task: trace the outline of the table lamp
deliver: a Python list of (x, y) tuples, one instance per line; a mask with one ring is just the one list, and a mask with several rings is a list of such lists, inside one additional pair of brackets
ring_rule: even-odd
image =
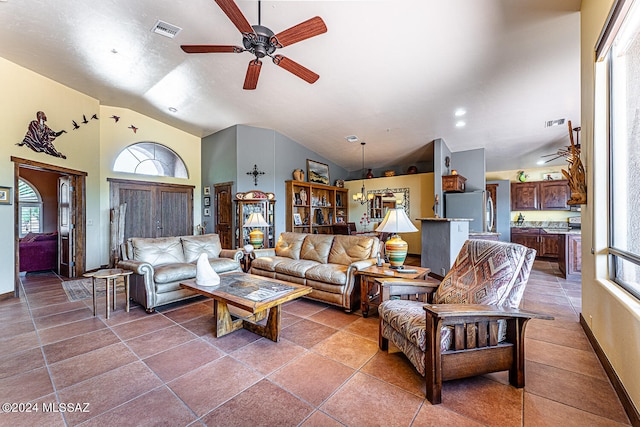
[(389, 260), (390, 268), (395, 269), (402, 269), (407, 255), (408, 245), (406, 241), (402, 240), (398, 234), (400, 232), (416, 232), (418, 230), (411, 222), (402, 206), (397, 206), (388, 210), (381, 224), (376, 228), (376, 232), (390, 233), (393, 235), (387, 241), (385, 245), (385, 251)]
[[(243, 227), (259, 227), (261, 228), (270, 226), (265, 220), (262, 214), (258, 212), (250, 213), (248, 220), (244, 223)], [(249, 234), (250, 238), (250, 242), (256, 250), (262, 247), (264, 238), (264, 233), (258, 228), (254, 228)]]

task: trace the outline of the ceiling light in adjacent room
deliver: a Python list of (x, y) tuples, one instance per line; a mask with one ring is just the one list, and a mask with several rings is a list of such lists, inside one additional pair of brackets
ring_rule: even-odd
[(466, 122), (461, 120), (459, 121), (457, 121), (455, 126), (459, 128), (464, 127), (466, 126)]
[(466, 110), (462, 108), (460, 108), (455, 111), (455, 116), (458, 117), (464, 116), (466, 114)]

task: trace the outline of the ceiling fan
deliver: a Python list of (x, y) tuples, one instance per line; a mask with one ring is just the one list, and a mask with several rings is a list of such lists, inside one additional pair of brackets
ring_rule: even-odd
[(327, 28), (323, 20), (317, 16), (276, 34), (268, 28), (260, 24), (260, 0), (258, 4), (258, 25), (251, 26), (233, 0), (215, 0), (222, 10), (243, 35), (243, 47), (226, 45), (181, 45), (182, 50), (187, 53), (239, 53), (247, 51), (256, 56), (250, 61), (245, 78), (243, 89), (248, 90), (256, 89), (262, 63), (261, 58), (269, 56), (275, 64), (288, 71), (311, 84), (319, 80), (319, 75), (290, 59), (280, 54), (274, 54), (277, 49), (288, 46), (326, 32)]
[[(556, 153), (548, 154), (540, 157), (550, 157), (554, 156), (553, 158), (545, 161), (544, 163), (548, 163), (557, 159), (563, 157), (570, 163), (572, 162), (575, 155), (577, 154), (579, 156), (581, 145), (579, 141), (579, 134), (582, 128), (580, 127), (571, 128), (571, 120), (568, 123), (571, 145), (562, 147), (563, 148), (558, 149)], [(576, 135), (575, 144), (573, 137), (573, 131)]]

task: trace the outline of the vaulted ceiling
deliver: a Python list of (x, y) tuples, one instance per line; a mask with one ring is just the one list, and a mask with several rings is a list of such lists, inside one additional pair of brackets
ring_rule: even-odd
[[(361, 144), (345, 141), (349, 134), (367, 142), (367, 166), (377, 168), (420, 160), (427, 142), (442, 137), (452, 151), (486, 148), (487, 171), (533, 167), (541, 157), (569, 144), (567, 124), (545, 128), (545, 122), (564, 118), (579, 127), (580, 110), (579, 29), (580, 0), (483, 0), (261, 1), (261, 23), (277, 33), (317, 15), (324, 19), (328, 32), (283, 48), (277, 51), (320, 75), (318, 82), (310, 84), (265, 59), (256, 90), (242, 90), (251, 53), (219, 53), (188, 55), (179, 48), (184, 44), (242, 45), (242, 36), (214, 0), (191, 0), (187, 2), (144, 0), (79, 1), (75, 0), (1, 0), (0, 5), (0, 56), (100, 100), (101, 104), (130, 108), (201, 137), (236, 124), (274, 129), (351, 171), (361, 168)], [(258, 1), (238, 0), (237, 5), (251, 24), (258, 24)], [(159, 19), (183, 29), (172, 39), (150, 31)], [(461, 116), (454, 115), (459, 108), (467, 112)]]

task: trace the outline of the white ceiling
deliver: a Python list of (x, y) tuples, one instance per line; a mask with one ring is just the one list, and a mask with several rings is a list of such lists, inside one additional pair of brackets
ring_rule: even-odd
[[(579, 21), (580, 0), (445, 0), (311, 1), (262, 1), (261, 23), (277, 33), (316, 15), (324, 19), (328, 32), (277, 51), (321, 75), (313, 86), (265, 59), (256, 91), (241, 89), (251, 53), (184, 54), (180, 44), (241, 45), (241, 35), (213, 0), (113, 0), (91, 1), (65, 0), (9, 0), (0, 4), (0, 56), (100, 100), (101, 104), (130, 108), (202, 137), (236, 124), (272, 128), (349, 170), (361, 169), (361, 144), (345, 142), (345, 136), (354, 134), (366, 142), (366, 167), (378, 168), (420, 160), (426, 143), (442, 137), (453, 152), (486, 147), (487, 171), (534, 167), (541, 154), (548, 154), (569, 143), (567, 125), (545, 128), (544, 122), (565, 117), (578, 127), (580, 118)], [(150, 31), (158, 19), (183, 28), (174, 40)], [(236, 2), (250, 23), (257, 24), (258, 2), (241, 0)], [(458, 128), (454, 111), (464, 107), (466, 127)]]

